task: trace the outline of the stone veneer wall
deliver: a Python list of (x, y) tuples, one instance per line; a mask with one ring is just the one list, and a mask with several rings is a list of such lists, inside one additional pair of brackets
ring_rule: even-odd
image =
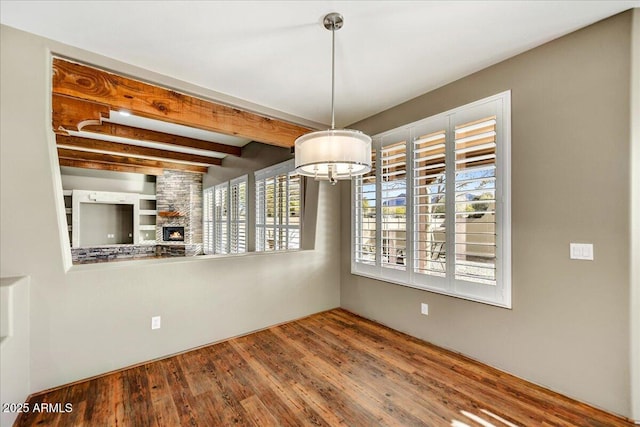
[[(179, 171), (165, 170), (163, 175), (157, 177), (156, 186), (156, 206), (158, 213), (156, 223), (156, 243), (164, 245), (183, 245), (195, 249), (191, 251), (194, 256), (202, 253), (203, 232), (202, 227), (202, 174)], [(162, 226), (185, 226), (185, 242), (163, 242)], [(160, 215), (164, 212), (176, 212), (179, 216), (168, 217)]]
[(73, 263), (77, 264), (126, 260), (150, 258), (157, 256), (157, 250), (155, 245), (106, 245), (102, 246), (77, 248), (71, 248), (72, 258)]
[(181, 243), (167, 242), (167, 244), (145, 245), (110, 245), (91, 247), (75, 248), (71, 248), (72, 256), (72, 260), (74, 264), (81, 264), (142, 259), (193, 256), (198, 255), (202, 253), (202, 244), (190, 244), (186, 245)]

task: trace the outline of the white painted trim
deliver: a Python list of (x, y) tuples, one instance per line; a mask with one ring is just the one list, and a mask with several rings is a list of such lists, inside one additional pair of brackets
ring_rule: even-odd
[(630, 217), (630, 342), (630, 372), (631, 418), (640, 425), (640, 8), (634, 8), (632, 19), (631, 50), (631, 84), (630, 129)]
[[(56, 204), (59, 241), (62, 256), (63, 268), (65, 272), (69, 271), (73, 264), (70, 247), (71, 247), (69, 236), (64, 196), (69, 194), (62, 189), (62, 182), (54, 131), (46, 131), (47, 137), (46, 142), (52, 179), (51, 182), (53, 186), (53, 194)], [(43, 125), (45, 129), (51, 129), (53, 105), (52, 104), (52, 97), (48, 95), (52, 93), (52, 68), (53, 56), (50, 50), (46, 53), (44, 66), (47, 71), (48, 79), (44, 92), (47, 96), (44, 97), (47, 104), (47, 111), (45, 121)]]

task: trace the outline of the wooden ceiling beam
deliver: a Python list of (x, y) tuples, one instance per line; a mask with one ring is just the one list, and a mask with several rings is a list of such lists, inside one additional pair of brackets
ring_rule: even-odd
[(127, 165), (107, 163), (99, 163), (90, 161), (86, 161), (62, 158), (59, 158), (59, 165), (62, 166), (98, 170), (102, 170), (118, 172), (124, 172), (141, 174), (157, 176), (161, 176), (163, 173), (163, 169), (159, 168), (144, 167), (138, 166)]
[(204, 156), (158, 149), (94, 139), (71, 136), (56, 135), (56, 140), (57, 144), (60, 148), (94, 150), (101, 151), (113, 154), (118, 154), (128, 156), (134, 156), (151, 157), (165, 159), (169, 161), (181, 161), (201, 164), (206, 165), (222, 165), (222, 159), (218, 158)]
[[(200, 166), (146, 159), (134, 158), (116, 155), (58, 148), (58, 156), (60, 160), (65, 159), (100, 164), (115, 165), (134, 166), (159, 169), (165, 169), (186, 171), (196, 173), (207, 173), (208, 168), (205, 166)], [(109, 171), (114, 169), (105, 169)], [(96, 169), (99, 167), (92, 167)]]
[(88, 101), (67, 96), (54, 94), (52, 98), (52, 106), (53, 110), (52, 119), (53, 130), (57, 133), (66, 135), (68, 130), (79, 131), (84, 125), (91, 124), (100, 124), (103, 118), (109, 118), (110, 112), (109, 106), (104, 104)]
[(260, 142), (283, 147), (293, 147), (295, 139), (312, 130), (307, 128), (205, 100), (97, 69), (57, 58), (53, 59), (53, 93), (87, 100), (108, 105), (111, 110), (126, 110), (135, 115), (221, 133), (243, 137)]
[(242, 148), (229, 145), (196, 139), (150, 130), (112, 123), (103, 123), (97, 125), (93, 124), (82, 127), (83, 131), (141, 141), (154, 142), (158, 143), (217, 152), (237, 156), (241, 156)]

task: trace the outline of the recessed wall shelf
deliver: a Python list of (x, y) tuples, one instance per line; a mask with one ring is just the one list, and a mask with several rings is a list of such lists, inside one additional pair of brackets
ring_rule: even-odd
[(146, 194), (139, 194), (140, 208), (140, 225), (139, 229), (140, 233), (140, 244), (144, 245), (155, 244), (156, 242), (156, 218), (157, 214), (156, 203), (156, 195)]

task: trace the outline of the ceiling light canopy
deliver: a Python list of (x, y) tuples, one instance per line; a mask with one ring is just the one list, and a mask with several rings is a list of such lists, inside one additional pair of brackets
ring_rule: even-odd
[(335, 129), (335, 32), (343, 26), (343, 17), (337, 13), (331, 13), (325, 16), (323, 23), (325, 28), (332, 32), (332, 88), (331, 111), (331, 129), (327, 130), (308, 133), (296, 139), (295, 144), (295, 163), (296, 171), (302, 175), (313, 177), (317, 180), (327, 180), (334, 184), (339, 180), (346, 179), (365, 174), (371, 170), (371, 138), (360, 131), (347, 129)]

